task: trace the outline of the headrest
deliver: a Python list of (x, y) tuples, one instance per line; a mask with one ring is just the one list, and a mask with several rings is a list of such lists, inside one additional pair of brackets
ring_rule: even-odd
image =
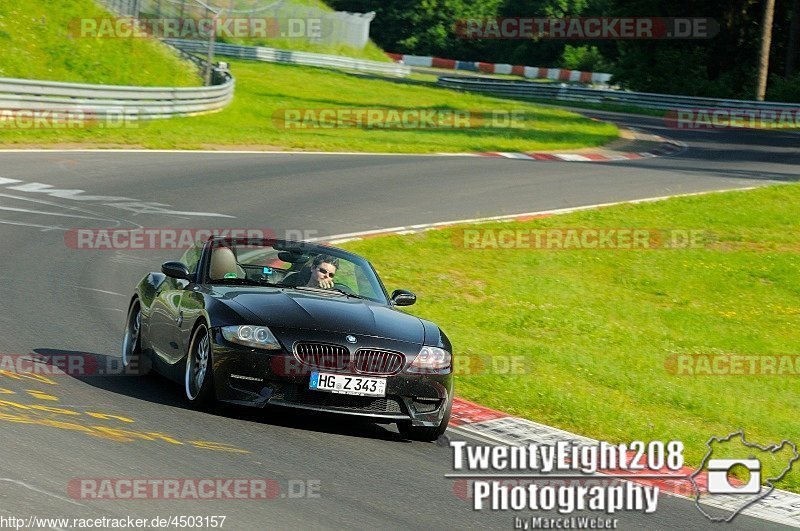
[(226, 278), (226, 275), (235, 274), (236, 278), (240, 278), (235, 255), (231, 248), (225, 247), (215, 248), (211, 257), (210, 272), (210, 278), (213, 280), (218, 280)]

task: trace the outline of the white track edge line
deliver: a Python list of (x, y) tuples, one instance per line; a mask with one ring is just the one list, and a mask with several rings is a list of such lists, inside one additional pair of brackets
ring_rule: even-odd
[[(496, 216), (473, 218), (396, 227), (338, 234), (314, 238), (307, 240), (313, 242), (322, 241), (333, 244), (356, 240), (366, 236), (379, 235), (394, 235), (401, 232), (405, 233), (416, 232), (444, 226), (470, 224), (497, 221), (512, 221), (518, 218), (533, 216), (558, 215), (606, 207), (622, 205), (655, 202), (676, 198), (698, 196), (713, 194), (753, 190), (766, 185), (740, 187), (661, 196), (580, 206)], [(769, 184), (779, 184), (773, 182)]]

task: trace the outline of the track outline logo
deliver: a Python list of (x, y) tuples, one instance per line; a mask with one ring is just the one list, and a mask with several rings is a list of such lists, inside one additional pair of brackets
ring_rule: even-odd
[[(782, 440), (780, 444), (774, 444), (763, 446), (749, 442), (745, 438), (744, 430), (740, 429), (723, 438), (712, 436), (707, 442), (708, 451), (697, 469), (689, 477), (695, 492), (695, 505), (701, 513), (713, 522), (730, 522), (745, 509), (769, 496), (775, 489), (775, 483), (781, 481), (792, 468), (793, 464), (800, 459), (797, 446), (792, 442), (786, 439)], [(727, 518), (710, 516), (701, 506), (700, 501), (701, 491), (695, 480), (696, 476), (705, 469), (713, 452), (712, 443), (723, 443), (729, 441), (738, 435), (743, 446), (775, 454), (780, 451), (785, 445), (792, 448), (794, 455), (789, 461), (785, 469), (776, 478), (767, 478), (765, 482), (769, 488), (762, 494), (749, 501), (737, 509)]]

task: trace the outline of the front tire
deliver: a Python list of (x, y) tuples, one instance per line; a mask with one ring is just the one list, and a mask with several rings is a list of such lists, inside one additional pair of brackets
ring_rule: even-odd
[(141, 341), (141, 306), (138, 299), (131, 304), (128, 314), (122, 348), (122, 363), (124, 368), (133, 371), (140, 375), (146, 375), (149, 371), (150, 365), (146, 359), (142, 356)]
[(200, 324), (194, 331), (187, 356), (184, 381), (185, 385), (185, 397), (190, 404), (197, 407), (205, 407), (214, 402), (213, 373), (211, 362), (211, 343), (209, 331), (205, 324)]

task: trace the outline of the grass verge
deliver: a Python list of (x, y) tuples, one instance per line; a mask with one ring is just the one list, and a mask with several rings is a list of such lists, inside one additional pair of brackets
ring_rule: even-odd
[[(703, 243), (696, 248), (645, 250), (593, 250), (467, 249), (461, 244), (459, 228), (351, 242), (343, 246), (370, 258), (388, 286), (410, 288), (420, 297), (412, 313), (438, 322), (449, 335), (459, 356), (523, 357), (524, 374), (498, 374), (488, 368), (479, 374), (457, 375), (457, 393), (464, 398), (526, 418), (599, 439), (618, 442), (637, 440), (683, 440), (688, 464), (698, 465), (706, 452), (705, 443), (711, 435), (723, 436), (743, 427), (749, 440), (765, 444), (788, 439), (800, 444), (796, 410), (800, 394), (800, 226), (800, 185), (785, 185), (749, 191), (680, 198), (650, 204), (624, 205), (518, 223), (492, 223), (469, 228), (487, 229), (604, 228), (684, 229), (704, 231)], [(675, 375), (675, 357), (694, 354), (796, 355), (793, 371), (775, 375)], [(800, 467), (796, 467), (777, 487), (800, 492)], [(764, 478), (787, 463), (784, 452), (779, 459), (764, 462)]]
[(89, 38), (70, 35), (70, 29), (82, 18), (96, 18), (110, 16), (91, 0), (25, 0), (25, 2), (0, 2), (0, 48), (2, 55), (0, 62), (0, 77), (23, 78), (55, 81), (144, 86), (195, 86), (203, 84), (191, 62), (182, 60), (169, 48), (153, 39)]
[[(98, 126), (81, 129), (13, 129), (0, 122), (0, 144), (35, 144), (72, 143), (91, 145), (133, 145), (147, 148), (188, 149), (224, 147), (246, 147), (256, 149), (281, 149), (408, 153), (557, 150), (602, 145), (617, 137), (619, 132), (615, 126), (590, 120), (568, 111), (436, 88), (362, 77), (323, 69), (233, 60), (231, 67), (237, 79), (236, 95), (232, 104), (221, 112), (209, 115), (148, 122), (129, 122), (128, 127), (104, 128)], [(524, 111), (524, 118), (514, 127), (439, 128), (431, 129), (380, 129), (344, 128), (322, 129), (285, 129), (281, 120), (273, 121), (273, 113), (281, 109), (391, 108), (435, 108), (490, 113), (494, 111)]]

